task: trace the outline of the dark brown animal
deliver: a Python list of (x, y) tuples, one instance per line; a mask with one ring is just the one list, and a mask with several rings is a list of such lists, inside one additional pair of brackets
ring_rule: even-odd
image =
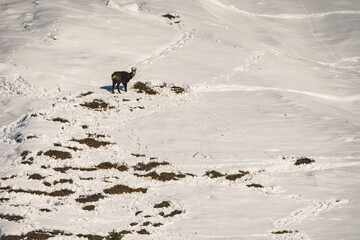
[(111, 76), (113, 84), (112, 87), (112, 93), (114, 93), (115, 84), (117, 87), (117, 89), (120, 94), (119, 86), (121, 82), (122, 83), (126, 93), (127, 91), (127, 85), (130, 80), (135, 76), (136, 72), (137, 69), (134, 67), (133, 66), (130, 73), (123, 71), (118, 72), (114, 72)]

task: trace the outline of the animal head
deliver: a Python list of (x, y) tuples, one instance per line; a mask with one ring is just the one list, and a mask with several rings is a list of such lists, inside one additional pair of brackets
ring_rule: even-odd
[(134, 76), (135, 76), (137, 68), (136, 67), (132, 67), (131, 69), (133, 77)]

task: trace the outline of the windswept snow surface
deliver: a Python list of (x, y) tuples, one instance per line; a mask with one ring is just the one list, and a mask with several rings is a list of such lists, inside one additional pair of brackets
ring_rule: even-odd
[[(100, 239), (112, 231), (128, 230), (125, 239), (360, 239), (360, 209), (360, 1), (298, 0), (291, 1), (273, 0), (97, 0), (61, 1), (39, 0), (29, 1), (8, 0), (0, 2), (0, 233), (5, 240), (10, 235), (48, 234), (53, 239)], [(133, 66), (138, 68), (127, 92), (111, 94), (111, 72), (129, 70)], [(146, 83), (157, 91), (157, 95), (138, 94), (132, 87), (137, 80)], [(110, 105), (105, 109), (89, 109), (84, 104), (94, 102)], [(306, 164), (294, 165), (302, 156), (312, 160)], [(179, 94), (173, 91), (177, 85), (186, 91)]]

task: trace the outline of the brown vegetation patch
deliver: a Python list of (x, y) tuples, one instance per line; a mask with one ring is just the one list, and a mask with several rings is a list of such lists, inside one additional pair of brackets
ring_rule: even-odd
[(134, 107), (129, 107), (129, 109), (131, 112), (136, 109), (145, 109), (145, 107), (141, 106), (138, 106)]
[(12, 193), (10, 192), (21, 193), (27, 193), (37, 195), (48, 195), (48, 193), (43, 191), (33, 190), (16, 189), (9, 189), (11, 188), (7, 189), (7, 192)]
[(152, 223), (148, 221), (146, 222), (145, 222), (141, 225), (143, 226), (147, 226), (151, 224)]
[(303, 158), (297, 159), (295, 163), (294, 164), (298, 166), (299, 165), (305, 164), (309, 164), (316, 161), (313, 160), (305, 157)]
[(95, 194), (86, 196), (80, 196), (79, 198), (75, 199), (75, 201), (80, 203), (95, 202), (99, 201), (99, 200), (104, 198), (104, 197), (101, 193), (97, 193), (99, 194)]
[(71, 167), (55, 167), (57, 168), (53, 168), (53, 170), (58, 171), (56, 172), (66, 173), (67, 170), (72, 169)]
[(41, 156), (43, 153), (43, 151), (39, 151), (37, 154), (37, 156)]
[(261, 188), (265, 188), (260, 184), (256, 184), (252, 183), (254, 184), (248, 184), (247, 187)]
[(61, 179), (57, 181), (56, 179), (53, 183), (53, 185), (68, 183), (72, 184), (73, 182), (73, 180), (71, 179)]
[(87, 129), (89, 127), (87, 125), (83, 125), (81, 126), (83, 129)]
[(145, 193), (147, 192), (147, 188), (133, 188), (123, 185), (116, 185), (112, 187), (107, 189), (103, 189), (104, 193), (111, 194), (116, 194), (131, 193), (138, 192)]
[(130, 234), (133, 232), (128, 230), (127, 230), (123, 230), (118, 233), (122, 235)]
[(75, 170), (82, 171), (87, 171), (89, 172), (99, 170), (96, 168), (84, 168), (74, 167), (76, 168), (68, 167), (57, 167), (52, 169), (58, 172), (65, 173), (69, 170), (72, 170), (77, 171)]
[(22, 236), (14, 235), (3, 235), (2, 237), (1, 235), (1, 240), (22, 240), (23, 238)]
[(182, 214), (182, 211), (180, 210), (175, 210), (173, 211), (169, 214), (162, 216), (165, 218), (172, 217), (176, 215)]
[(145, 154), (141, 154), (131, 153), (131, 155), (137, 157), (137, 158), (141, 157), (145, 157), (146, 155)]
[(155, 90), (145, 84), (146, 83), (140, 82), (136, 82), (133, 86), (133, 87), (136, 91), (138, 93), (144, 93), (150, 95), (155, 95), (158, 93)]
[(113, 168), (118, 170), (119, 171), (123, 172), (128, 170), (128, 167), (125, 165), (120, 165), (113, 163), (107, 162), (103, 162), (96, 166), (96, 168), (101, 169), (111, 169)]
[(77, 98), (79, 98), (87, 96), (92, 94), (95, 92), (89, 91), (88, 92), (82, 93), (77, 96)]
[(89, 177), (85, 178), (80, 177), (80, 180), (94, 180), (94, 178), (93, 177)]
[(104, 138), (107, 137), (103, 134), (97, 134), (87, 133), (87, 136), (90, 137), (100, 138)]
[(8, 198), (0, 198), (0, 203), (3, 202), (11, 200)]
[(24, 219), (24, 217), (16, 215), (4, 214), (0, 214), (0, 219), (4, 219), (8, 221), (18, 222), (23, 219)]
[(221, 173), (214, 170), (210, 171), (207, 171), (205, 175), (206, 176), (210, 177), (211, 178), (217, 178), (225, 176), (225, 175)]
[(28, 139), (32, 139), (37, 137), (34, 135), (29, 135), (25, 138)]
[(76, 147), (66, 146), (62, 146), (62, 144), (58, 143), (56, 143), (52, 144), (56, 147), (61, 147), (65, 148), (75, 151), (83, 150)]
[(28, 179), (39, 180), (41, 180), (45, 178), (46, 177), (44, 177), (39, 174), (33, 174), (31, 175), (30, 175)]
[(2, 177), (1, 180), (5, 180), (12, 179), (16, 177), (16, 175), (13, 175), (9, 177)]
[(71, 153), (65, 151), (53, 150), (49, 150), (43, 154), (52, 158), (59, 159), (65, 160), (63, 159), (68, 159), (72, 158), (72, 157)]
[(122, 99), (123, 102), (127, 102), (131, 100), (129, 99)]
[(169, 163), (167, 162), (150, 162), (146, 164), (142, 163), (138, 163), (137, 165), (133, 167), (136, 171), (148, 171), (159, 166), (169, 165)]
[(170, 203), (168, 201), (164, 201), (160, 203), (154, 205), (154, 208), (165, 208), (170, 207)]
[(22, 152), (21, 152), (20, 156), (21, 156), (24, 161), (28, 155), (29, 153), (30, 155), (30, 151), (26, 150)]
[(65, 123), (69, 123), (69, 121), (68, 120), (63, 118), (57, 117), (58, 118), (53, 118), (52, 121), (57, 122)]
[(153, 225), (153, 227), (159, 227), (163, 225), (162, 223), (155, 223), (151, 225)]
[(155, 180), (162, 181), (178, 180), (187, 176), (185, 175), (180, 173), (180, 174), (171, 173), (167, 172), (164, 172), (160, 173), (160, 175), (155, 171), (154, 171), (144, 175), (136, 174), (136, 173), (133, 175), (140, 177), (149, 177)]
[(62, 189), (60, 190), (51, 192), (50, 194), (49, 192), (49, 196), (56, 197), (61, 197), (68, 196), (76, 192), (74, 192), (74, 191), (66, 189)]
[(135, 222), (134, 222), (129, 224), (131, 225), (129, 226), (135, 226), (139, 224)]
[(35, 158), (32, 157), (27, 160), (25, 161), (20, 162), (22, 163), (20, 164), (25, 164), (32, 165), (33, 163), (33, 159)]
[(83, 139), (74, 139), (70, 140), (73, 141), (77, 142), (81, 144), (86, 144), (88, 147), (93, 148), (98, 148), (102, 146), (105, 146), (111, 144), (110, 142), (100, 141), (97, 140), (92, 138), (85, 138)]
[(104, 111), (108, 109), (113, 109), (114, 107), (109, 105), (109, 104), (104, 101), (100, 99), (95, 99), (91, 102), (86, 102), (82, 104), (80, 104), (81, 106), (86, 107), (89, 109), (95, 110), (98, 111)]
[(82, 208), (83, 210), (92, 211), (96, 208), (95, 207), (94, 205), (89, 205), (85, 206)]
[(135, 216), (137, 216), (143, 212), (144, 211), (137, 211), (135, 214)]
[(138, 234), (145, 235), (150, 235), (150, 234), (147, 230), (143, 229), (139, 230), (141, 231), (137, 231)]
[(7, 191), (11, 189), (10, 186), (6, 186), (8, 187), (0, 187), (0, 190), (3, 191)]
[(283, 234), (287, 234), (292, 233), (292, 231), (286, 230), (282, 230), (280, 231), (274, 231), (270, 233), (275, 234), (279, 234), (277, 235)]
[(178, 17), (171, 14), (167, 13), (169, 14), (166, 14), (162, 15), (162, 17), (167, 18), (171, 20), (176, 19), (174, 18)]
[(51, 183), (44, 181), (43, 184), (48, 187), (52, 186), (51, 185)]
[(43, 209), (38, 209), (42, 212), (51, 212), (51, 210), (46, 208), (41, 208)]
[(175, 92), (177, 94), (181, 94), (186, 91), (185, 90), (183, 87), (176, 86), (172, 86), (171, 89), (171, 91)]
[(81, 238), (85, 238), (89, 240), (103, 240), (104, 238), (103, 236), (97, 235), (92, 235), (88, 234), (86, 235), (82, 234), (78, 234), (77, 237)]
[(241, 178), (250, 173), (246, 171), (242, 171), (240, 170), (238, 174), (234, 174), (228, 175), (226, 177), (227, 180), (234, 181), (237, 179)]

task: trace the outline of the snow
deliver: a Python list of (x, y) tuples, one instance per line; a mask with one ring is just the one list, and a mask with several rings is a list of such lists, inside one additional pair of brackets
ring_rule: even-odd
[[(0, 4), (0, 235), (21, 235), (37, 230), (48, 231), (60, 230), (72, 235), (52, 235), (52, 239), (84, 239), (87, 234), (105, 236), (111, 231), (130, 230), (123, 239), (359, 239), (360, 196), (359, 191), (360, 145), (360, 45), (360, 4), (357, 0), (335, 1), (298, 1), (206, 0), (181, 1), (137, 0), (26, 1), (10, 0)], [(135, 65), (137, 72), (127, 92), (111, 94), (111, 74), (116, 71), (129, 71)], [(103, 191), (117, 185), (124, 185), (134, 189), (145, 188), (146, 192), (113, 194)], [(157, 96), (138, 93), (132, 87), (137, 80), (146, 83), (157, 91)], [(174, 180), (162, 181), (143, 176), (152, 172), (180, 174)], [(101, 99), (112, 107), (102, 111), (85, 108), (82, 104)], [(109, 144), (95, 149), (74, 140), (92, 138)], [(59, 160), (46, 155), (49, 150), (65, 151), (71, 153), (71, 158)], [(101, 170), (98, 166), (102, 163), (125, 165), (129, 168), (122, 172), (114, 167)], [(166, 163), (147, 171), (137, 169), (138, 163)], [(104, 198), (81, 204), (78, 198), (100, 193)], [(295, 165), (296, 160), (305, 157), (313, 160), (310, 164)], [(68, 196), (57, 196), (55, 190), (72, 190)], [(168, 202), (170, 207), (158, 208), (153, 206), (164, 201)], [(186, 92), (177, 95), (172, 87), (182, 87)], [(17, 222), (5, 218), (9, 215), (22, 216)], [(217, 178), (210, 178), (210, 170), (223, 174)], [(95, 210), (83, 210), (87, 205), (93, 205)], [(66, 171), (55, 170), (62, 167), (69, 167)], [(31, 178), (38, 173), (43, 179)], [(235, 175), (242, 175), (234, 180), (228, 179)], [(139, 234), (145, 228), (149, 235)], [(79, 94), (93, 92), (85, 97)], [(68, 121), (59, 122), (56, 118)]]

